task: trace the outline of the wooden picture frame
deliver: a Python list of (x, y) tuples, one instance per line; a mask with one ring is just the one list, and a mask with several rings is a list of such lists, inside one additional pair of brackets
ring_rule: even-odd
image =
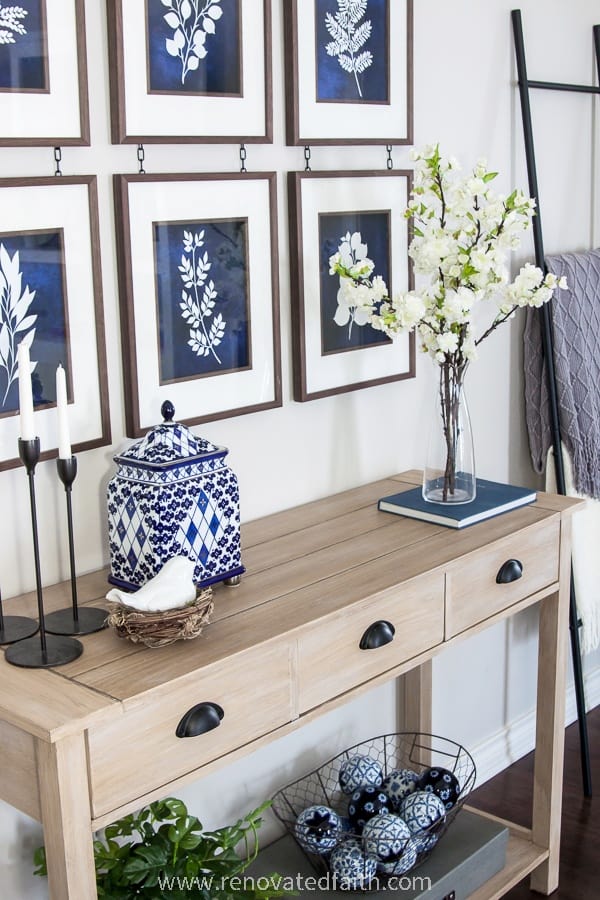
[(84, 0), (22, 0), (18, 5), (4, 6), (0, 10), (0, 30), (4, 32), (5, 40), (0, 45), (0, 146), (90, 146)]
[(414, 333), (392, 341), (369, 325), (349, 321), (343, 326), (336, 324), (338, 277), (329, 275), (329, 258), (337, 251), (339, 243), (346, 233), (360, 232), (370, 249), (376, 272), (384, 277), (390, 292), (413, 288), (412, 264), (408, 256), (409, 232), (403, 213), (408, 202), (412, 183), (412, 172), (401, 170), (329, 172), (289, 172), (288, 179), (290, 262), (294, 372), (294, 399), (303, 402), (415, 376), (415, 344)]
[(17, 347), (24, 339), (30, 344), (35, 420), (44, 460), (56, 456), (58, 443), (55, 373), (60, 362), (66, 370), (70, 433), (74, 453), (106, 445), (111, 442), (99, 240), (97, 187), (95, 175), (53, 177), (0, 179), (0, 202), (2, 206), (2, 222), (0, 226), (0, 283), (2, 287), (2, 304), (0, 310), (0, 470), (18, 466), (19, 409)]
[(276, 173), (114, 175), (124, 364), (127, 435), (138, 438), (159, 421), (161, 404), (167, 399), (174, 403), (178, 420), (190, 425), (281, 406), (281, 374), (276, 197)]
[[(109, 44), (112, 143), (171, 143), (175, 142), (220, 143), (272, 143), (272, 85), (271, 0), (107, 0)], [(252, 20), (253, 28), (245, 27)]]
[(283, 0), (286, 79), (286, 137), (288, 145), (413, 144), (413, 0), (366, 0), (352, 18), (341, 6), (341, 0)]

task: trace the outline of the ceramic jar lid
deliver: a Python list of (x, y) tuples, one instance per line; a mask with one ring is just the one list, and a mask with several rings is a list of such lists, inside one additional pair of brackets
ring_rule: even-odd
[(175, 410), (171, 401), (165, 401), (160, 408), (164, 421), (150, 430), (143, 438), (136, 442), (123, 453), (114, 457), (116, 462), (125, 466), (155, 470), (166, 470), (226, 457), (228, 449), (217, 446), (204, 439), (197, 436), (186, 426), (173, 421)]

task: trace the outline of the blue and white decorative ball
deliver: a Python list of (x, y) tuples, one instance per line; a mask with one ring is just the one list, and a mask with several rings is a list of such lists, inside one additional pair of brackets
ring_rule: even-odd
[(362, 842), (365, 853), (374, 857), (379, 861), (388, 861), (390, 856), (399, 859), (411, 838), (411, 833), (405, 822), (395, 814), (383, 813), (375, 816), (367, 821), (362, 831)]
[[(422, 852), (426, 849), (430, 849), (437, 840), (437, 833), (445, 821), (446, 812), (443, 802), (433, 793), (419, 790), (407, 796), (402, 802), (400, 808), (400, 815), (406, 823), (414, 839), (422, 839), (418, 845), (418, 852)], [(430, 837), (434, 839), (430, 844)]]
[(331, 851), (336, 845), (342, 830), (341, 820), (337, 813), (329, 807), (321, 805), (314, 805), (301, 812), (296, 821), (294, 828), (294, 834), (301, 847), (310, 852), (321, 854)]
[(343, 890), (367, 889), (376, 874), (377, 866), (375, 859), (369, 857), (364, 854), (358, 841), (351, 839), (342, 841), (333, 851), (330, 860), (330, 870), (334, 878), (334, 887)]
[(374, 759), (366, 755), (355, 755), (343, 761), (340, 768), (339, 775), (339, 783), (343, 792), (350, 795), (360, 788), (366, 786), (371, 786), (378, 787), (382, 784), (383, 778), (383, 772), (380, 764)]
[(378, 869), (387, 875), (399, 876), (409, 871), (415, 864), (417, 860), (418, 849), (414, 838), (411, 838), (400, 853), (396, 854), (390, 853), (387, 858), (378, 862)]
[(391, 801), (387, 796), (379, 787), (372, 786), (368, 786), (355, 791), (351, 796), (348, 808), (348, 817), (355, 831), (361, 833), (364, 826), (368, 820), (382, 813), (393, 813)]
[(391, 771), (384, 779), (382, 784), (382, 788), (385, 792), (389, 796), (396, 811), (398, 810), (401, 802), (407, 795), (418, 789), (419, 783), (419, 774), (412, 770), (403, 768)]
[(460, 795), (460, 785), (455, 775), (447, 769), (439, 767), (425, 769), (419, 779), (419, 790), (428, 791), (438, 796), (444, 804), (446, 810), (450, 810), (454, 806)]
[(425, 853), (431, 851), (437, 842), (439, 836), (432, 832), (431, 834), (413, 835), (412, 840), (413, 845), (417, 854), (420, 855)]

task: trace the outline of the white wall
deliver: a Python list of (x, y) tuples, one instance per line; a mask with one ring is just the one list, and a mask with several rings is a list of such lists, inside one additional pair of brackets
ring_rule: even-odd
[[(248, 168), (278, 171), (283, 379), (283, 408), (205, 425), (198, 432), (230, 448), (229, 462), (239, 476), (243, 519), (247, 520), (422, 464), (433, 367), (418, 355), (416, 379), (302, 404), (292, 401), (285, 171), (303, 167), (302, 149), (283, 145), (282, 2), (274, 0), (274, 144), (248, 147)], [(468, 165), (484, 155), (500, 173), (500, 187), (526, 186), (520, 116), (507, 0), (415, 0), (415, 143), (437, 142)], [(101, 2), (86, 0), (92, 147), (63, 150), (64, 174), (96, 173), (99, 180), (101, 241), (113, 446), (80, 455), (74, 502), (80, 572), (96, 569), (107, 562), (104, 489), (113, 468), (112, 455), (124, 439), (124, 423), (111, 174), (136, 171), (136, 148), (110, 146), (106, 23)], [(479, 764), (484, 777), (531, 746), (535, 671), (534, 613), (525, 613), (509, 626), (497, 627), (435, 661), (434, 730), (480, 750)], [(389, 685), (181, 793), (206, 825), (222, 824), (259, 802), (298, 774), (352, 742), (394, 726), (394, 689)], [(550, 252), (585, 248), (599, 240), (599, 187), (592, 175), (593, 100), (575, 95), (539, 94), (533, 100), (546, 249)], [(468, 387), (480, 476), (537, 484), (529, 463), (523, 417), (520, 338), (522, 322), (516, 321), (494, 336), (470, 372)], [(587, 0), (521, 0), (531, 78), (590, 83), (594, 76), (591, 27), (600, 17), (598, 7)], [(21, 470), (0, 473), (0, 494), (5, 512), (0, 523), (0, 583), (6, 597), (33, 587), (26, 481)], [(30, 875), (31, 848), (41, 840), (38, 825), (0, 804), (0, 882), (5, 900), (45, 897), (45, 886)], [(39, 465), (37, 479), (44, 582), (50, 583), (68, 577), (62, 507), (52, 462)], [(237, 146), (146, 146), (146, 168), (148, 172), (237, 170)], [(377, 168), (385, 165), (384, 147), (314, 149), (313, 169)], [(52, 149), (0, 149), (2, 176), (52, 174)], [(395, 167), (409, 167), (408, 148), (394, 150)], [(595, 688), (600, 655), (596, 654), (585, 662)], [(520, 252), (523, 259), (533, 255), (530, 243)]]

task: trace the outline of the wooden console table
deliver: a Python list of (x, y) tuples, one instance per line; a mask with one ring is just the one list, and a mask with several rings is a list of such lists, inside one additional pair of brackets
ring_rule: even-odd
[[(540, 604), (537, 721), (532, 830), (512, 827), (506, 868), (473, 895), (479, 900), (499, 897), (530, 872), (534, 889), (547, 894), (557, 887), (563, 754), (565, 675), (570, 566), (570, 515), (579, 501), (541, 493), (536, 503), (460, 531), (378, 512), (376, 499), (418, 484), (419, 473), (410, 472), (251, 522), (242, 528), (243, 559), (247, 572), (238, 588), (216, 587), (214, 620), (198, 639), (151, 651), (122, 640), (107, 631), (84, 637), (84, 653), (77, 661), (53, 670), (18, 669), (1, 658), (0, 745), (0, 797), (44, 824), (51, 900), (89, 900), (96, 897), (92, 831), (210, 771), (231, 762), (383, 681), (405, 675), (408, 730), (430, 730), (430, 663), (436, 652), (533, 604)], [(185, 713), (199, 703), (219, 704), (225, 715), (217, 728), (195, 737), (176, 737), (176, 728)], [(368, 626), (383, 619), (395, 626), (395, 639), (377, 649), (361, 650), (358, 643)], [(106, 571), (80, 578), (79, 602), (95, 602), (107, 592)], [(47, 612), (69, 604), (69, 584), (45, 589)], [(511, 558), (522, 562), (522, 576), (507, 584), (495, 582), (501, 566)], [(33, 594), (6, 603), (6, 612), (35, 613)]]

